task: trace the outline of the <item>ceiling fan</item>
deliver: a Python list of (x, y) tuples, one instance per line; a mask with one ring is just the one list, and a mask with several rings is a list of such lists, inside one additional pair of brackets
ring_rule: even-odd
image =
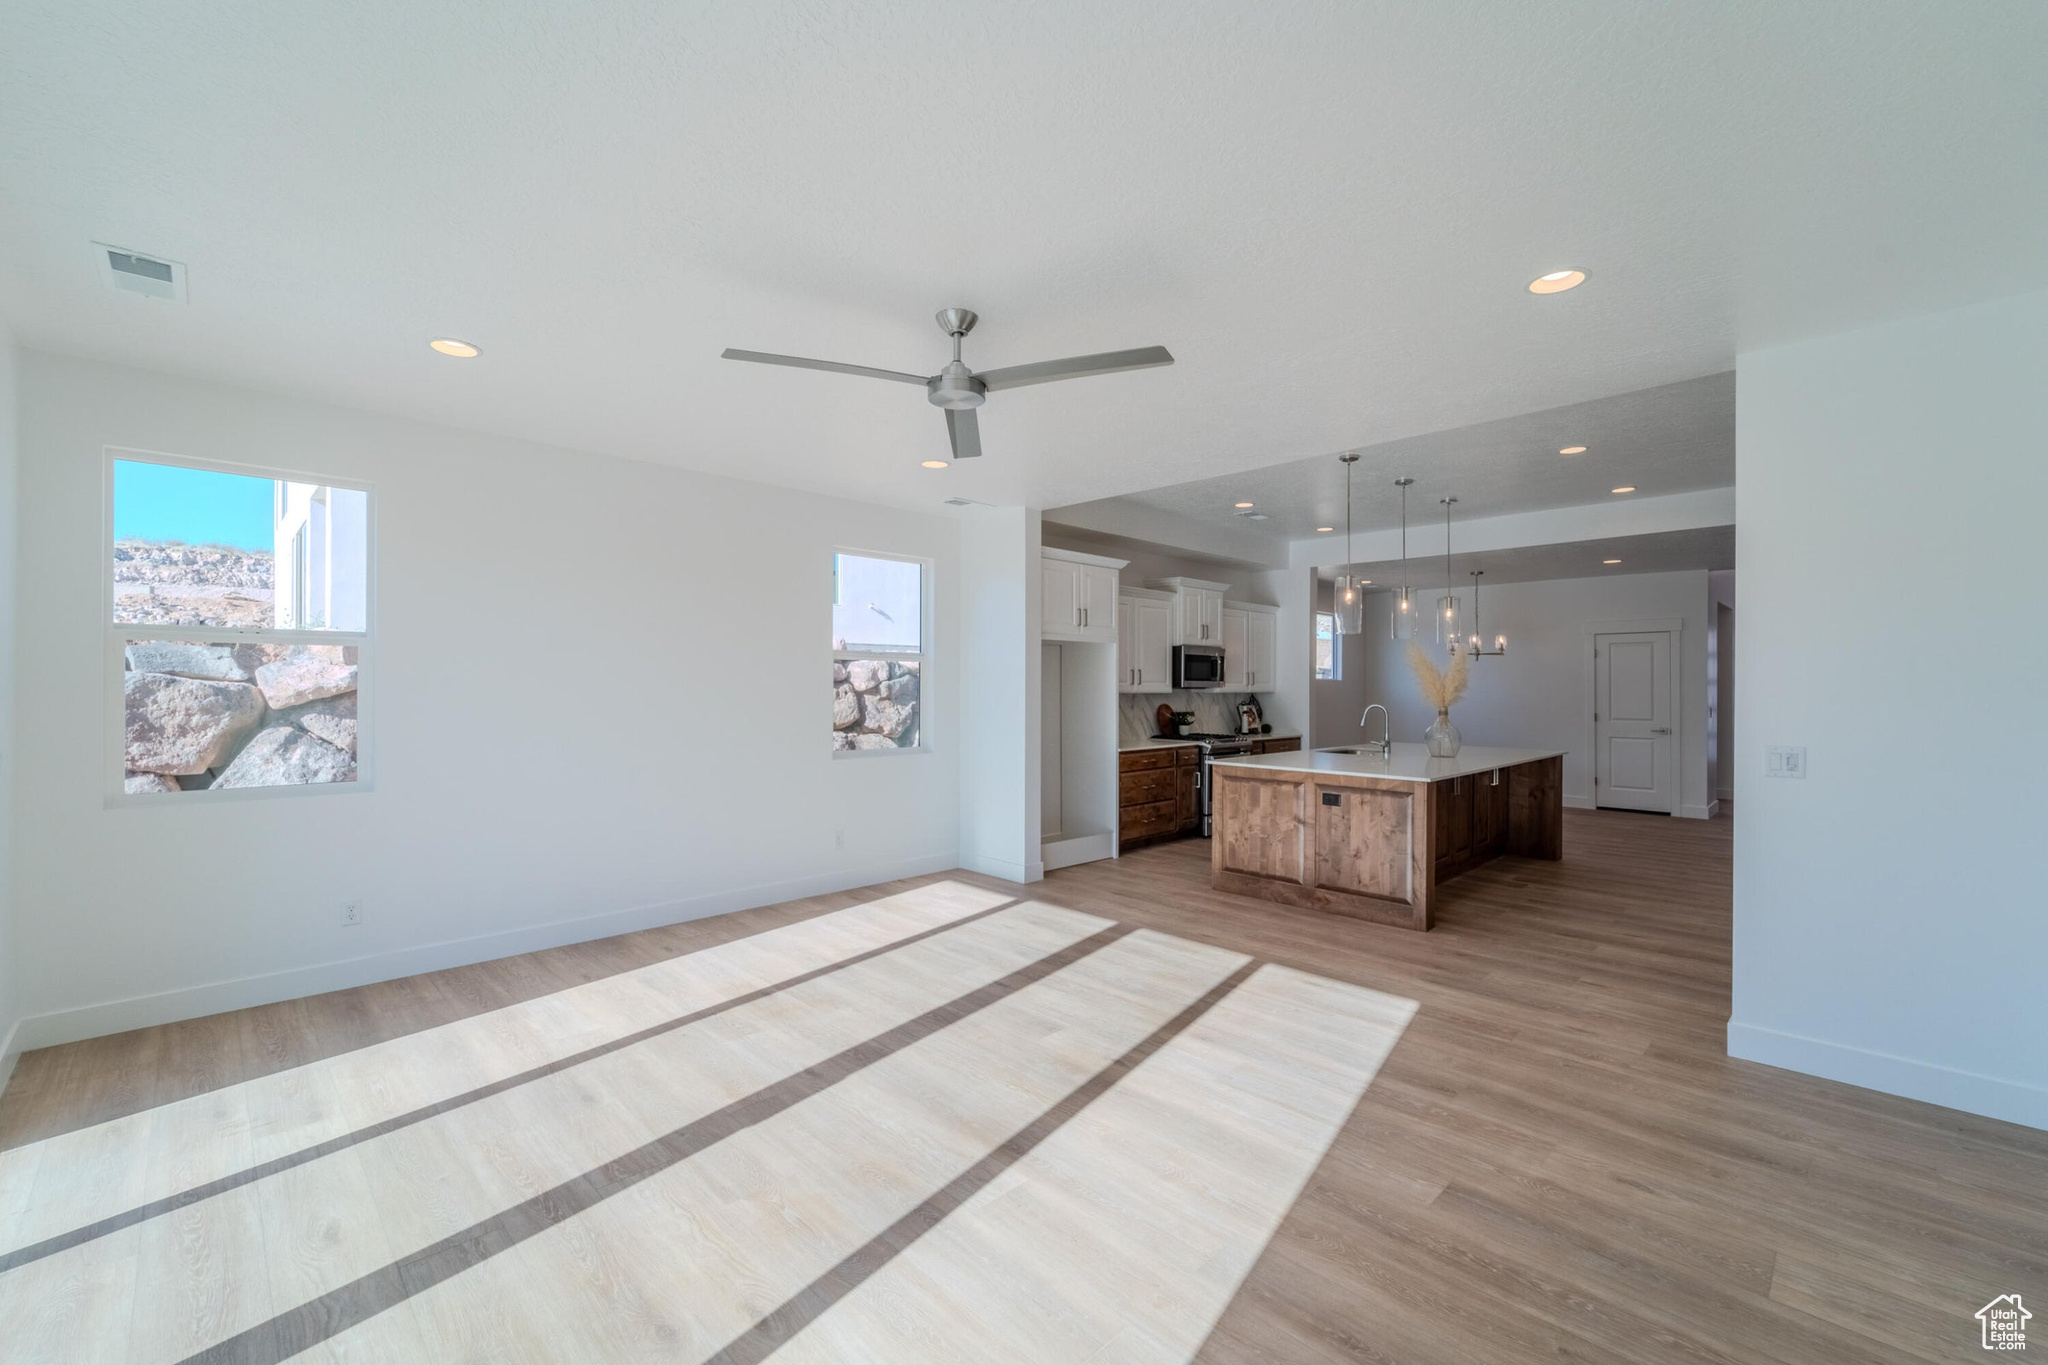
[(976, 374), (961, 361), (961, 341), (979, 321), (976, 312), (962, 308), (948, 308), (936, 313), (937, 323), (953, 339), (953, 360), (937, 374), (928, 377), (879, 368), (729, 348), (722, 352), (723, 358), (844, 373), (919, 385), (927, 388), (930, 403), (944, 409), (954, 459), (978, 458), (982, 453), (975, 410), (990, 392), (1040, 383), (1173, 364), (1174, 358), (1162, 345), (1007, 367)]

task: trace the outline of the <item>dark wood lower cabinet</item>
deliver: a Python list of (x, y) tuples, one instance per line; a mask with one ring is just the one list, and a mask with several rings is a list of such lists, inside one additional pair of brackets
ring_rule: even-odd
[(1199, 779), (1201, 750), (1191, 744), (1126, 751), (1119, 755), (1119, 850), (1200, 831)]
[(1508, 852), (1510, 770), (1494, 770), (1430, 784), (1435, 833), (1435, 878), (1440, 882)]

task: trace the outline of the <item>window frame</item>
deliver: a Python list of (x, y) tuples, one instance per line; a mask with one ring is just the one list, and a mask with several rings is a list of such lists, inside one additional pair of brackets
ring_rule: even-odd
[[(106, 807), (177, 808), (222, 802), (368, 793), (375, 789), (374, 725), (371, 716), (375, 694), (375, 639), (378, 615), (377, 489), (371, 481), (274, 466), (249, 464), (111, 444), (102, 448), (100, 555), (100, 622), (103, 634), (103, 751), (104, 797)], [(116, 464), (138, 462), (285, 482), (313, 483), (365, 494), (364, 629), (360, 632), (324, 629), (160, 625), (114, 622), (115, 576), (114, 572)], [(213, 644), (231, 642), (354, 646), (358, 654), (356, 780), (268, 787), (209, 788), (174, 794), (126, 792), (125, 645), (131, 638)]]
[[(918, 666), (918, 745), (906, 748), (855, 750), (830, 749), (829, 756), (832, 761), (913, 756), (931, 753), (934, 747), (928, 725), (931, 715), (928, 700), (935, 614), (934, 561), (931, 557), (839, 545), (831, 548), (827, 568), (830, 577), (827, 641), (833, 640), (828, 621), (832, 608), (842, 605), (843, 592), (837, 562), (840, 555), (917, 564), (920, 568), (920, 649), (914, 652), (882, 649), (852, 650), (830, 649), (832, 664), (858, 660), (883, 659), (893, 662), (915, 662)], [(823, 708), (828, 733), (832, 732), (833, 693), (827, 690)]]
[[(1342, 681), (1341, 633), (1337, 630), (1337, 617), (1335, 612), (1313, 611), (1312, 616), (1311, 644), (1312, 648), (1311, 675), (1313, 681)], [(1320, 643), (1320, 624), (1325, 619), (1329, 620), (1331, 636), (1331, 671), (1326, 677), (1317, 670), (1314, 655), (1316, 646)]]

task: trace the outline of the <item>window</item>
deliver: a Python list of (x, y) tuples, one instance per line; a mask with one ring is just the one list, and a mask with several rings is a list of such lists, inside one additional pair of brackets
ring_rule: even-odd
[(928, 566), (920, 560), (841, 552), (834, 555), (832, 625), (833, 702), (832, 745), (834, 755), (915, 750), (922, 748), (922, 709), (928, 605)]
[(1315, 631), (1314, 678), (1320, 680), (1336, 680), (1341, 678), (1341, 652), (1338, 646), (1338, 633), (1336, 627), (1336, 618), (1333, 613), (1317, 612), (1314, 618)]
[(111, 454), (109, 473), (108, 661), (114, 788), (125, 798), (154, 800), (201, 791), (326, 787), (363, 782), (358, 703), (368, 665), (371, 536), (369, 491), (173, 459)]

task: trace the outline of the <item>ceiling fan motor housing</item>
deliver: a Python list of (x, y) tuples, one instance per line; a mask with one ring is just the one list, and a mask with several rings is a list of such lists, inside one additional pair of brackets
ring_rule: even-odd
[(933, 405), (946, 409), (958, 410), (971, 409), (981, 406), (985, 400), (986, 385), (959, 360), (953, 360), (940, 373), (927, 380), (929, 400)]

